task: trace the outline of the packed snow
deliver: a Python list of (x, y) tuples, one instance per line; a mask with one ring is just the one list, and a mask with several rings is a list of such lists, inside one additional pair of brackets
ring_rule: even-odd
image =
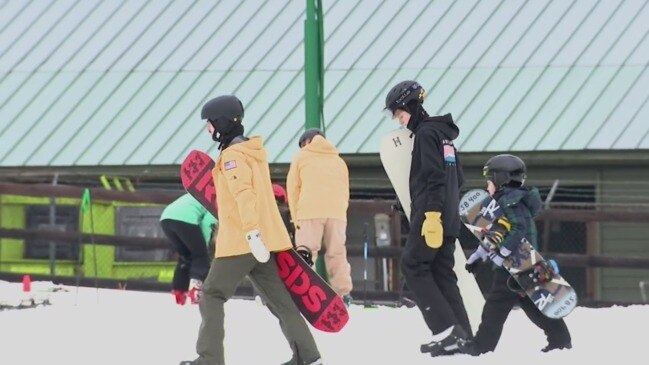
[[(43, 282), (34, 284), (30, 293), (23, 293), (21, 283), (0, 282), (0, 302), (34, 297), (40, 300), (49, 298), (51, 304), (27, 309), (0, 310), (0, 363), (33, 365), (52, 364), (91, 364), (150, 365), (177, 364), (182, 360), (195, 359), (195, 342), (200, 321), (198, 307), (194, 305), (177, 306), (171, 294), (106, 289), (63, 287)], [(528, 321), (521, 310), (513, 310), (506, 324), (503, 335), (495, 352), (476, 357), (461, 355), (435, 358), (419, 353), (419, 344), (429, 341), (430, 335), (418, 309), (382, 307), (374, 308), (352, 305), (350, 309), (350, 321), (340, 333), (331, 334), (312, 329), (326, 365), (363, 364), (527, 364), (577, 364), (616, 361), (626, 364), (646, 364), (648, 360), (646, 328), (649, 323), (649, 305), (594, 309), (578, 307), (566, 319), (573, 338), (573, 349), (556, 351), (546, 354), (539, 351), (546, 343), (543, 333)], [(252, 300), (232, 299), (226, 305), (226, 363), (231, 364), (280, 364), (290, 358), (291, 354), (276, 320), (264, 306)]]

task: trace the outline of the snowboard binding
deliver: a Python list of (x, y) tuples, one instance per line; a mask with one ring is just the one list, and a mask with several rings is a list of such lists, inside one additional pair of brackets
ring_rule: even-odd
[(300, 255), (309, 266), (313, 266), (312, 254), (311, 250), (307, 247), (303, 245), (298, 245), (300, 246), (295, 247), (295, 251)]
[(552, 280), (554, 278), (559, 274), (558, 266), (554, 260), (546, 260), (535, 263), (533, 267), (517, 274), (518, 279), (518, 283), (519, 290), (515, 290), (516, 288), (511, 286), (508, 279), (508, 287), (512, 290), (518, 292), (521, 290), (525, 291), (529, 289)]

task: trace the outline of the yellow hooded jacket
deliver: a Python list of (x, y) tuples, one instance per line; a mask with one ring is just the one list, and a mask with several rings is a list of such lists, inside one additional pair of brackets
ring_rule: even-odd
[(290, 212), (294, 221), (303, 219), (326, 218), (333, 218), (346, 221), (349, 201), (349, 175), (348, 168), (335, 146), (320, 135), (316, 135), (309, 144), (303, 147), (292, 160), (287, 177), (287, 190)]
[(293, 247), (281, 217), (274, 197), (267, 158), (267, 153), (263, 146), (263, 139), (259, 137), (253, 137), (246, 141), (232, 145), (222, 151), (212, 172), (217, 192), (219, 230), (216, 241), (215, 257), (227, 257), (247, 254), (251, 252), (244, 234), (257, 228), (261, 233), (261, 238), (271, 252), (283, 251)]

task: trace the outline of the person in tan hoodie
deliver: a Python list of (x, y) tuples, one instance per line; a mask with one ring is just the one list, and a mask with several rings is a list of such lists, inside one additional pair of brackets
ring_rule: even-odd
[[(323, 364), (314, 339), (305, 321), (280, 278), (273, 253), (290, 249), (292, 245), (278, 209), (272, 188), (266, 151), (261, 137), (243, 137), (244, 128), (241, 122), (245, 111), (239, 99), (231, 95), (224, 95), (208, 101), (202, 109), (202, 119), (207, 119), (207, 128), (215, 141), (219, 142), (220, 155), (212, 172), (217, 194), (219, 230), (216, 240), (215, 256), (202, 289), (203, 294), (199, 304), (202, 321), (196, 347), (199, 357), (193, 361), (183, 361), (180, 365), (225, 365), (224, 348), (224, 304), (234, 293), (239, 283), (248, 276), (272, 312), (279, 320), (281, 328), (293, 351), (293, 357), (287, 365)], [(255, 331), (254, 324), (241, 323), (242, 326), (250, 326), (251, 333)]]
[(299, 141), (300, 150), (291, 162), (287, 178), (287, 189), (290, 213), (296, 229), (295, 236), (296, 246), (303, 245), (311, 249), (314, 263), (324, 238), (325, 253), (325, 264), (332, 288), (348, 302), (351, 298), (349, 295), (352, 289), (351, 269), (347, 259), (346, 245), (347, 210), (349, 203), (349, 175), (348, 168), (335, 146), (325, 139), (322, 130), (315, 128), (305, 130)]

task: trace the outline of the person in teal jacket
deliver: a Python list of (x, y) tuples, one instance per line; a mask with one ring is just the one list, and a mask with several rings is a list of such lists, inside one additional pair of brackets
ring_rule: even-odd
[(178, 254), (178, 260), (172, 281), (172, 291), (178, 305), (184, 305), (188, 296), (194, 305), (200, 300), (201, 288), (209, 270), (210, 262), (208, 246), (217, 221), (198, 201), (189, 194), (185, 193), (165, 208), (161, 215), (160, 220), (161, 227), (167, 238), (171, 241), (172, 247)]

